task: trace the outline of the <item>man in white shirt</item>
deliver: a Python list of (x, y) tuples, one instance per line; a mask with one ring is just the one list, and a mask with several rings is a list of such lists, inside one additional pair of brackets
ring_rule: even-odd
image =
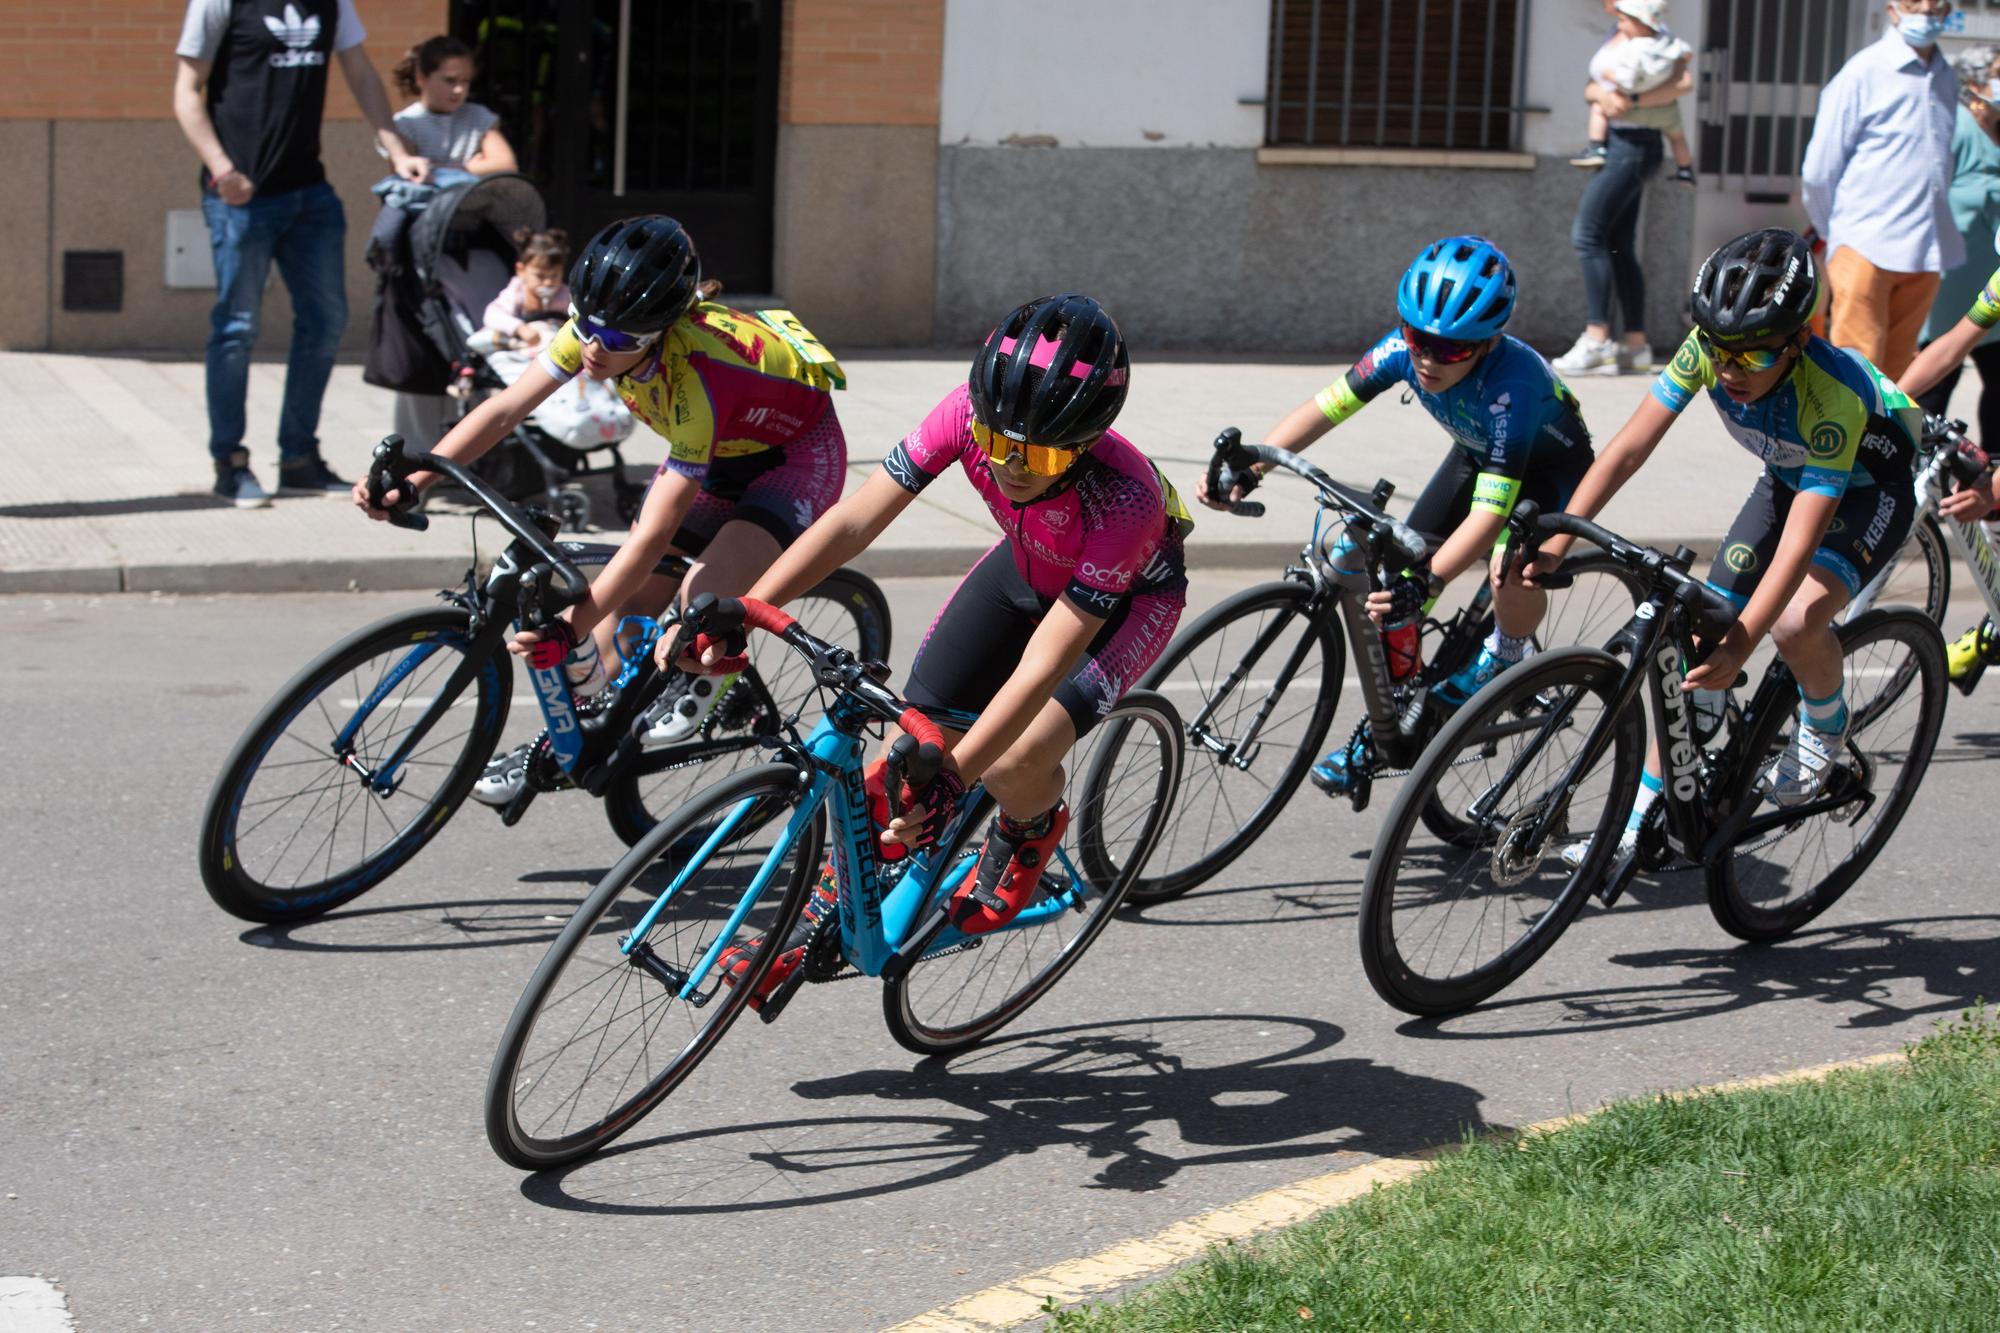
[[(1892, 0), (1881, 39), (1853, 55), (1822, 91), (1802, 171), (1803, 203), (1813, 225), (1830, 248), (1826, 270), (1832, 297), (1829, 338), (1837, 345), (1856, 349), (1892, 378), (1902, 373), (1916, 355), (1918, 334), (1945, 271), (1963, 261), (1963, 241), (1952, 221), (1946, 196), (1952, 173), (1951, 145), (1958, 80), (1936, 42), (1953, 7), (1949, 0)], [(1982, 125), (1994, 133), (1990, 110)]]

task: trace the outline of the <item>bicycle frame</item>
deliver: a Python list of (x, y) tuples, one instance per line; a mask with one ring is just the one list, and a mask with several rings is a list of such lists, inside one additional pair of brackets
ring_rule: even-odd
[[(811, 736), (801, 744), (780, 746), (778, 759), (796, 765), (804, 785), (804, 797), (752, 877), (732, 913), (698, 963), (684, 975), (653, 957), (643, 944), (656, 919), (708, 857), (731, 838), (758, 801), (748, 797), (729, 812), (620, 943), (620, 950), (672, 988), (679, 999), (698, 1006), (708, 1003), (722, 981), (710, 978), (728, 942), (828, 805), (844, 958), (862, 975), (881, 976), (927, 918), (933, 905), (958, 887), (973, 866), (972, 858), (961, 857), (949, 865), (939, 863), (940, 849), (954, 845), (981, 799), (984, 787), (969, 788), (935, 845), (905, 858), (907, 868), (885, 875), (865, 789), (863, 755), (866, 725), (878, 716), (863, 701), (845, 692), (834, 701)], [(1035, 926), (1080, 904), (1084, 879), (1059, 846), (1054, 857), (1068, 879), (1068, 887), (1028, 906), (993, 934)], [(924, 947), (923, 958), (981, 945), (986, 935), (967, 937), (948, 924)], [(933, 720), (956, 731), (971, 727), (974, 716), (939, 709)]]

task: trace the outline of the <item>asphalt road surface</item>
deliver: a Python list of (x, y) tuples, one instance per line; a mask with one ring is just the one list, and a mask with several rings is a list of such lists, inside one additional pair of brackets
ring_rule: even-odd
[[(1692, 875), (1642, 883), (1612, 912), (1592, 908), (1527, 979), (1481, 1010), (1446, 1023), (1413, 1023), (1376, 1000), (1357, 965), (1354, 915), (1360, 875), (1389, 791), (1359, 817), (1306, 787), (1264, 841), (1215, 884), (1111, 928), (1080, 967), (999, 1042), (948, 1062), (917, 1062), (886, 1035), (873, 981), (809, 988), (775, 1025), (742, 1022), (684, 1088), (608, 1154), (566, 1171), (528, 1178), (495, 1159), (481, 1131), (481, 1091), (501, 1027), (532, 967), (582, 894), (621, 851), (592, 801), (547, 797), (512, 831), (472, 806), (396, 878), (329, 918), (288, 928), (248, 928), (209, 902), (193, 864), (198, 813), (221, 759), (255, 708), (311, 654), (351, 628), (422, 600), (407, 595), (0, 600), (6, 643), (0, 979), (0, 1272), (59, 1278), (81, 1329), (881, 1328), (996, 1283), (1309, 1175), (1630, 1095), (1891, 1050), (1980, 996), (2000, 996), (2000, 948), (1991, 799), (2000, 751), (2000, 680), (1950, 703), (1933, 770), (1894, 843), (1858, 888), (1798, 939), (1767, 949), (1740, 948), (1713, 923)], [(900, 667), (951, 583), (938, 579), (891, 583)], [(1251, 578), (1198, 579), (1191, 613)], [(525, 729), (533, 703), (520, 688), (513, 725)]]

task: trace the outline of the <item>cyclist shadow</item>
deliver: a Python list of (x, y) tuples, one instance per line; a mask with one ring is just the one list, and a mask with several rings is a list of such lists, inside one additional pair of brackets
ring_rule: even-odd
[[(1156, 926), (1181, 928), (1238, 925), (1259, 925), (1297, 921), (1352, 919), (1358, 912), (1360, 889), (1358, 880), (1325, 879), (1278, 882), (1258, 882), (1214, 888), (1202, 884), (1181, 897), (1157, 904), (1129, 906), (1121, 910), (1122, 917)], [(1218, 915), (1205, 912), (1200, 916), (1174, 914), (1177, 904), (1236, 905), (1235, 900), (1249, 894), (1269, 894), (1277, 907), (1263, 914)]]
[[(1674, 980), (1496, 1002), (1454, 1018), (1408, 1021), (1397, 1030), (1406, 1035), (1449, 1040), (1501, 1039), (1567, 1033), (1591, 1033), (1699, 1019), (1774, 1001), (1802, 1001), (1855, 1008), (1843, 1025), (1851, 1029), (1887, 1027), (1924, 1014), (1950, 1014), (2000, 990), (2000, 915), (1968, 914), (1867, 923), (1811, 930), (1772, 946), (1735, 945), (1710, 949), (1669, 949), (1614, 955), (1612, 962), (1636, 969), (1679, 969), (1686, 974)], [(1913, 986), (1922, 986), (1926, 998), (1918, 1002), (1896, 998)], [(1972, 937), (1942, 931), (1984, 927)]]
[(1931, 764), (1988, 761), (2000, 750), (2000, 732), (1960, 731), (1947, 739), (1941, 736), (1930, 760)]
[(539, 897), (495, 897), (378, 905), (335, 911), (308, 920), (250, 927), (238, 936), (244, 943), (261, 948), (314, 952), (390, 953), (549, 944), (577, 907), (575, 898)]
[[(1321, 1021), (1266, 1015), (1198, 1015), (1054, 1028), (1020, 1035), (954, 1058), (927, 1059), (912, 1069), (872, 1069), (795, 1083), (792, 1090), (807, 1101), (863, 1104), (853, 1113), (762, 1122), (662, 1136), (619, 1147), (566, 1170), (531, 1176), (521, 1187), (529, 1199), (549, 1206), (586, 1211), (670, 1215), (786, 1209), (884, 1195), (960, 1177), (1017, 1157), (1070, 1148), (1102, 1164), (1084, 1187), (1142, 1193), (1158, 1189), (1186, 1170), (1237, 1163), (1323, 1159), (1344, 1153), (1398, 1155), (1486, 1130), (1479, 1092), (1463, 1084), (1406, 1073), (1364, 1058), (1325, 1058), (1345, 1033)], [(912, 1107), (910, 1114), (881, 1114), (882, 1103)], [(1260, 1043), (1271, 1049), (1244, 1059), (1241, 1052)]]

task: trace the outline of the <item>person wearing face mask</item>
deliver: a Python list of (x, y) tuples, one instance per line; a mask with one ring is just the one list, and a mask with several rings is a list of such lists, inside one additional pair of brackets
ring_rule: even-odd
[[(1919, 341), (1926, 351), (1937, 344), (1979, 300), (1988, 277), (2000, 264), (1994, 241), (1996, 228), (2000, 228), (2000, 147), (1980, 127), (1971, 108), (1988, 104), (2000, 50), (1988, 44), (1963, 49), (1952, 61), (1963, 83), (1952, 141), (1953, 172), (1948, 197), (1952, 219), (1963, 240), (1967, 258), (1945, 273)], [(2000, 442), (2000, 336), (1982, 327), (1969, 352), (1980, 371), (1982, 388), (1977, 415), (1978, 440)], [(1897, 381), (1929, 414), (1944, 415), (1958, 380), (1966, 350), (1962, 345), (1938, 374), (1926, 374), (1920, 384), (1913, 372), (1933, 359), (1922, 355)]]
[[(1895, 0), (1886, 6), (1883, 37), (1852, 57), (1823, 89), (1801, 174), (1804, 209), (1827, 246), (1826, 279), (1832, 291), (1829, 340), (1855, 350), (1894, 379), (1916, 354), (1918, 333), (1934, 301), (1942, 273), (1964, 262), (1964, 243), (1952, 220), (1948, 196), (1953, 173), (1953, 137), (1959, 81), (1937, 43), (1952, 9), (1951, 0)], [(1975, 125), (1992, 141), (2000, 116), (1984, 103), (1972, 112)]]

